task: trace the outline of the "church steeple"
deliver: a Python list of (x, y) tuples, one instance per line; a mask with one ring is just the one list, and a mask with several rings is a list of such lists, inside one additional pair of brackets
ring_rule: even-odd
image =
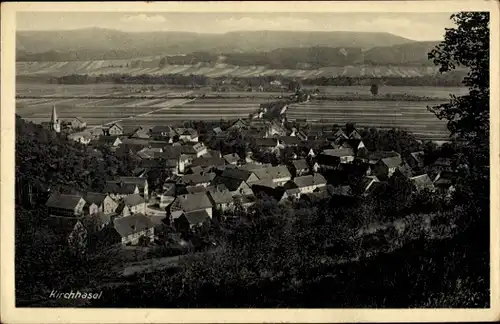
[(52, 111), (51, 122), (51, 129), (57, 133), (61, 132), (60, 131), (60, 123), (57, 117), (56, 108), (54, 104)]

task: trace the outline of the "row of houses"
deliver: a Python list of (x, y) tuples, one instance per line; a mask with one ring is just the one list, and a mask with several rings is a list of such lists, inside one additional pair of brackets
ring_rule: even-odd
[(119, 138), (120, 140), (127, 139), (153, 139), (165, 141), (168, 143), (180, 142), (198, 142), (199, 136), (197, 131), (192, 128), (173, 128), (169, 126), (160, 126), (148, 127), (142, 126), (130, 128), (126, 128), (118, 123), (114, 123), (103, 128), (99, 127), (73, 133), (68, 135), (68, 138), (85, 145), (89, 144), (93, 141), (97, 141), (102, 137), (107, 138), (107, 140)]
[[(114, 243), (137, 244), (141, 236), (153, 240), (155, 236), (155, 227), (167, 224), (179, 232), (185, 232), (208, 223), (218, 214), (226, 217), (237, 216), (239, 208), (248, 209), (264, 196), (271, 196), (281, 203), (303, 198), (314, 199), (333, 197), (352, 198), (355, 186), (365, 196), (373, 193), (384, 185), (392, 176), (402, 176), (409, 180), (417, 190), (425, 189), (451, 192), (453, 172), (449, 159), (441, 158), (434, 162), (435, 175), (423, 172), (424, 162), (424, 152), (415, 152), (405, 159), (395, 152), (370, 152), (364, 144), (359, 132), (354, 129), (348, 133), (341, 129), (319, 132), (304, 127), (287, 129), (286, 121), (238, 120), (227, 129), (213, 128), (212, 135), (225, 139), (233, 129), (252, 137), (253, 149), (277, 154), (283, 149), (292, 148), (293, 155), (287, 164), (272, 165), (256, 160), (254, 152), (249, 148), (243, 157), (235, 153), (223, 154), (219, 151), (209, 149), (204, 143), (198, 141), (198, 134), (192, 129), (158, 126), (150, 129), (138, 128), (127, 135), (119, 124), (113, 124), (91, 142), (110, 147), (119, 158), (125, 155), (132, 156), (140, 161), (140, 166), (129, 174), (107, 182), (102, 193), (88, 193), (81, 195), (53, 195), (47, 202), (50, 217), (71, 219), (79, 230), (97, 222), (100, 233), (108, 233)], [(171, 173), (161, 188), (149, 190), (147, 175), (151, 170), (165, 170)], [(356, 183), (348, 176), (358, 174), (360, 180)], [(153, 205), (161, 211), (158, 215), (152, 212)], [(103, 198), (102, 203), (97, 202), (93, 196)], [(100, 220), (93, 223), (89, 219)]]

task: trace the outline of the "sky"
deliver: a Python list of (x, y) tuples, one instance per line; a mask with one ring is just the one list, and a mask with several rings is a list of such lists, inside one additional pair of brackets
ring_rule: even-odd
[(17, 30), (63, 30), (95, 27), (115, 29), (128, 32), (159, 31), (184, 31), (202, 33), (222, 33), (232, 31), (277, 30), (306, 31), (353, 31), (386, 32), (414, 40), (421, 41), (443, 39), (445, 28), (454, 26), (449, 18), (451, 13), (335, 13), (241, 13), (160, 13), (94, 12), (90, 13), (62, 12), (18, 12), (17, 17)]

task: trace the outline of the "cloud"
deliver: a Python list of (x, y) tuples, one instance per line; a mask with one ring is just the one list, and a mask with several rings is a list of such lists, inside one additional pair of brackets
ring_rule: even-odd
[(287, 17), (262, 18), (252, 17), (246, 17), (236, 18), (232, 17), (227, 19), (219, 20), (216, 22), (221, 29), (229, 31), (242, 30), (307, 30), (314, 29), (312, 22), (308, 19), (301, 18)]
[(166, 22), (166, 18), (162, 16), (158, 15), (149, 16), (145, 14), (139, 14), (137, 15), (131, 15), (123, 16), (120, 20), (121, 22), (128, 23), (150, 23), (155, 24), (162, 23)]

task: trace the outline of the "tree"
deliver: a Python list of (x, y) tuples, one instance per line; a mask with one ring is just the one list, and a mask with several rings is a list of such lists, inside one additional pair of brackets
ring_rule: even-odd
[(370, 91), (374, 97), (375, 96), (378, 94), (379, 89), (377, 84), (372, 84), (370, 90)]
[(489, 12), (460, 12), (450, 17), (457, 26), (446, 30), (445, 39), (428, 54), (429, 58), (433, 60), (436, 65), (440, 66), (440, 72), (444, 73), (452, 71), (459, 67), (465, 67), (468, 71), (462, 83), (469, 88), (469, 94), (462, 96), (451, 96), (450, 101), (444, 104), (427, 108), (439, 118), (448, 120), (448, 127), (453, 138), (460, 140), (463, 144), (459, 150), (467, 168), (462, 168), (459, 173), (457, 191), (461, 196), (461, 201), (467, 201), (476, 214), (483, 215), (482, 210), (486, 216), (489, 209), (489, 81)]
[(462, 83), (469, 88), (469, 94), (462, 96), (451, 96), (450, 102), (429, 108), (439, 119), (448, 119), (448, 127), (452, 134), (464, 140), (481, 141), (487, 141), (489, 137), (489, 30), (489, 12), (463, 12), (454, 14), (450, 17), (458, 27), (446, 29), (445, 39), (427, 55), (439, 67), (442, 74), (463, 66), (469, 70)]

